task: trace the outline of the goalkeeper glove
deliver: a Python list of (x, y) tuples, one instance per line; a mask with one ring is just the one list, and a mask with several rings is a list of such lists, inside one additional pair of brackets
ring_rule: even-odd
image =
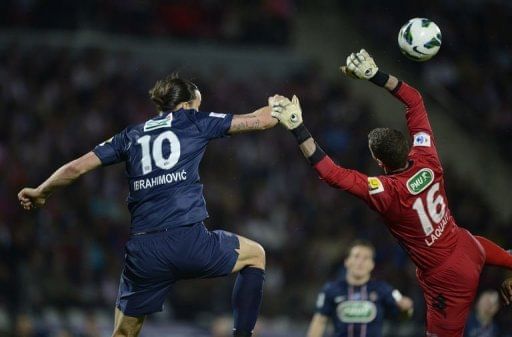
[(291, 101), (288, 99), (271, 100), (271, 104), (272, 110), (271, 115), (279, 120), (279, 122), (289, 130), (295, 129), (303, 123), (302, 117), (302, 113), (300, 105), (298, 98), (294, 95)]
[(346, 60), (346, 66), (342, 67), (342, 71), (349, 76), (360, 79), (370, 80), (372, 78), (376, 75), (379, 69), (374, 60), (365, 49), (361, 49), (358, 53), (353, 53), (348, 56)]

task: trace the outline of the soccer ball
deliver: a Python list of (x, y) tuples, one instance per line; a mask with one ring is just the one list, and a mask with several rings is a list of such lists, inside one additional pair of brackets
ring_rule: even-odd
[(428, 60), (435, 56), (440, 49), (442, 37), (439, 27), (431, 20), (424, 18), (413, 18), (401, 27), (398, 36), (398, 42), (401, 52), (407, 57), (415, 61), (420, 61), (420, 62)]

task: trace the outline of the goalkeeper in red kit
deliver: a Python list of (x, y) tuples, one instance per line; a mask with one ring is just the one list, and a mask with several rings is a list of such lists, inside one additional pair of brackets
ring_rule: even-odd
[[(304, 124), (298, 99), (294, 96), (292, 100), (277, 98), (272, 101), (273, 115), (295, 136), (304, 155), (319, 174), (320, 178), (330, 185), (343, 190), (361, 199), (372, 209), (380, 214), (391, 233), (401, 244), (417, 267), (417, 279), (423, 291), (427, 307), (426, 324), (426, 337), (462, 337), (466, 320), (477, 290), (480, 274), (484, 264), (495, 265), (512, 269), (512, 257), (509, 253), (485, 238), (473, 235), (465, 229), (458, 226), (449, 208), (444, 185), (443, 169), (439, 159), (433, 134), (422, 98), (419, 92), (404, 82), (379, 70), (373, 59), (364, 49), (357, 53), (352, 53), (347, 59), (347, 65), (340, 69), (350, 77), (367, 80), (386, 89), (406, 106), (405, 115), (409, 132), (410, 146), (407, 138), (399, 131), (387, 128), (378, 128), (371, 131), (368, 136), (369, 148), (372, 156), (384, 171), (384, 175), (370, 177), (360, 172), (339, 166), (318, 146)], [(511, 301), (510, 281), (502, 290), (506, 302)]]

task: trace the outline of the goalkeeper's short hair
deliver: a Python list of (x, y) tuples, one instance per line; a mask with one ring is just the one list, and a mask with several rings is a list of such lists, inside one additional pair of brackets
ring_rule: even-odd
[(390, 170), (394, 170), (402, 168), (406, 165), (409, 149), (409, 145), (407, 139), (403, 134), (403, 133), (397, 130), (388, 128), (377, 128), (370, 131), (368, 135), (369, 146), (375, 157), (381, 161)]

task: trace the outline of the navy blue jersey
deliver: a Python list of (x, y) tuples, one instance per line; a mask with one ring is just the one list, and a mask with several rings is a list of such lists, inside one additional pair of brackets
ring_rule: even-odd
[(396, 316), (399, 312), (396, 300), (402, 295), (385, 282), (372, 280), (361, 286), (350, 286), (345, 279), (340, 279), (325, 284), (317, 299), (317, 313), (328, 317), (332, 320), (335, 330), (334, 337), (381, 337), (384, 315)]
[(465, 328), (464, 337), (495, 337), (499, 336), (498, 328), (496, 323), (492, 321), (489, 325), (483, 325), (477, 318), (474, 312), (470, 316), (467, 323)]
[(107, 141), (95, 147), (94, 152), (99, 158), (104, 166), (124, 162), (129, 185), (128, 207), (131, 214), (132, 232), (139, 232), (188, 225), (202, 221), (208, 216), (198, 169), (209, 140), (227, 135), (233, 115), (213, 113), (182, 109), (174, 112), (162, 114), (145, 122), (125, 129)]

